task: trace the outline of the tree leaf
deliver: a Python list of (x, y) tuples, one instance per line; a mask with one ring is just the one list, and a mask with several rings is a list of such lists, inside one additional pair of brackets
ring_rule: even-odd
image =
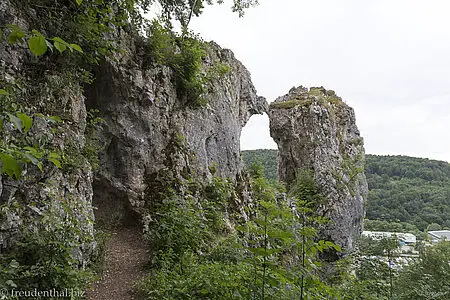
[(52, 53), (53, 51), (53, 46), (46, 38), (45, 41), (48, 48), (48, 50), (49, 48)]
[(69, 46), (70, 48), (75, 50), (81, 53), (83, 53), (82, 49), (79, 45), (75, 44), (70, 44)]
[(11, 155), (4, 153), (0, 153), (0, 159), (2, 163), (2, 167), (1, 174), (5, 173), (10, 177), (14, 179), (20, 179), (21, 173), (21, 167), (15, 159)]
[(33, 123), (32, 118), (27, 115), (22, 113), (18, 113), (17, 116), (21, 121), (22, 123), (22, 128), (25, 134), (28, 132), (31, 127), (32, 127)]
[(8, 39), (9, 43), (12, 44), (16, 43), (18, 41), (22, 41), (23, 37), (25, 36), (25, 32), (18, 26), (14, 24), (8, 24), (7, 26), (10, 30), (11, 28), (11, 33), (9, 34)]
[(14, 259), (10, 262), (9, 266), (12, 268), (16, 268), (15, 269), (19, 267), (19, 263), (15, 260)]
[(76, 0), (76, 3), (80, 6), (82, 4), (83, 0)]
[(50, 161), (56, 166), (61, 169), (62, 167), (60, 160), (61, 159), (60, 155), (54, 152), (51, 152), (48, 157), (49, 162)]
[(27, 153), (29, 153), (34, 157), (38, 159), (42, 158), (44, 154), (42, 153), (43, 152), (37, 149), (32, 147), (27, 146), (23, 148), (29, 152)]
[(62, 54), (67, 48), (66, 45), (62, 44), (63, 43), (57, 42), (55, 40), (54, 44), (55, 48)]
[(40, 33), (37, 31), (33, 30), (34, 36), (28, 39), (28, 46), (31, 52), (37, 57), (42, 55), (46, 53), (47, 49), (47, 45), (45, 37)]
[(9, 94), (6, 90), (2, 89), (0, 89), (0, 95), (3, 95), (8, 96)]
[(267, 257), (275, 253), (279, 252), (279, 249), (273, 249), (255, 248), (247, 248), (249, 251), (258, 256)]
[(8, 117), (9, 115), (10, 120), (21, 133), (23, 133), (22, 128), (22, 121), (17, 117), (9, 113), (8, 112)]
[(39, 162), (34, 156), (28, 153), (24, 153), (24, 156), (29, 160), (35, 165), (37, 165)]
[(268, 276), (265, 278), (265, 282), (269, 284), (270, 286), (274, 287), (279, 285), (280, 284), (279, 280), (273, 277)]
[(62, 122), (62, 119), (60, 117), (56, 116), (50, 116), (49, 118), (48, 116), (48, 121), (51, 123), (58, 123)]
[(62, 53), (66, 50), (69, 45), (69, 44), (60, 38), (58, 37), (57, 37), (52, 38), (52, 39), (54, 43), (55, 48), (59, 50), (60, 53)]
[(6, 286), (7, 285), (13, 288), (17, 288), (17, 285), (11, 280), (7, 280), (6, 282)]
[(62, 44), (65, 44), (66, 46), (69, 45), (68, 43), (59, 37), (55, 37), (51, 39), (55, 42), (58, 42)]

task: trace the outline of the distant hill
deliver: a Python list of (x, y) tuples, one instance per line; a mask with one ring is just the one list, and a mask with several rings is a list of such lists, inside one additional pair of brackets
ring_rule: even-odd
[[(369, 194), (367, 204), (367, 219), (400, 223), (404, 222), (414, 225), (422, 231), (431, 225), (432, 229), (450, 228), (450, 163), (428, 159), (403, 156), (388, 156), (366, 155), (366, 175), (369, 186)], [(243, 159), (247, 165), (256, 162), (264, 166), (266, 177), (272, 181), (276, 181), (276, 160), (277, 150), (260, 149), (254, 150), (242, 151)], [(383, 222), (374, 222), (379, 226)]]
[(277, 150), (269, 149), (260, 149), (256, 150), (249, 150), (241, 151), (242, 157), (247, 167), (254, 163), (261, 164), (264, 168), (264, 173), (266, 178), (273, 182), (277, 180)]

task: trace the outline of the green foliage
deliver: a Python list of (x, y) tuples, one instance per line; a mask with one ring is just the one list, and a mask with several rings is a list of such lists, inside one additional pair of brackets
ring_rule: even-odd
[[(18, 25), (12, 24), (8, 24), (7, 27), (11, 30), (8, 36), (8, 40), (10, 44), (20, 43), (26, 40), (29, 49), (36, 57), (44, 55), (48, 49), (53, 50), (54, 46), (61, 54), (68, 49), (72, 52), (74, 50), (78, 52), (83, 53), (81, 47), (76, 44), (70, 44), (58, 37), (55, 37), (51, 39), (48, 39), (38, 31), (34, 30), (29, 34), (25, 33)], [(53, 40), (53, 46), (51, 43)]]
[(13, 156), (10, 155), (5, 153), (0, 153), (0, 160), (2, 164), (2, 168), (1, 170), (2, 174), (7, 174), (10, 178), (19, 179), (21, 175), (21, 167)]
[(413, 225), (422, 230), (426, 229), (429, 224), (435, 223), (443, 227), (450, 228), (450, 164), (438, 161), (400, 156), (377, 156), (367, 155), (366, 175), (370, 190), (367, 203), (367, 219), (384, 220), (390, 222), (405, 222)]
[(260, 149), (256, 150), (247, 150), (241, 152), (245, 165), (248, 167), (255, 163), (262, 166), (264, 171), (264, 176), (271, 182), (275, 182), (277, 179), (277, 150), (265, 149)]
[(399, 246), (398, 239), (394, 236), (391, 238), (383, 238), (379, 240), (375, 240), (367, 237), (362, 237), (358, 242), (358, 252), (347, 258), (348, 265), (341, 271), (348, 273), (342, 278), (344, 282), (341, 282), (339, 288), (342, 299), (393, 299), (392, 297), (395, 285), (394, 280), (398, 269), (393, 269), (394, 261), (394, 257)]
[(43, 119), (49, 125), (58, 128), (58, 122), (59, 118), (54, 116), (45, 116), (41, 114), (35, 114), (31, 116), (23, 112), (25, 107), (15, 102), (12, 92), (7, 92), (0, 95), (0, 124), (1, 128), (0, 137), (0, 153), (1, 173), (7, 175), (13, 179), (20, 179), (22, 171), (25, 166), (30, 164), (35, 166), (42, 172), (49, 162), (58, 168), (62, 168), (62, 157), (59, 150), (55, 149), (49, 141), (40, 141), (39, 143), (32, 139), (29, 132), (32, 128), (34, 123), (33, 119)]
[[(16, 242), (9, 245), (6, 253), (0, 257), (0, 288), (19, 288), (26, 290), (76, 289), (84, 292), (87, 283), (92, 281), (92, 275), (81, 260), (81, 253), (93, 243), (92, 237), (87, 230), (92, 222), (89, 215), (83, 215), (86, 203), (73, 199), (67, 190), (62, 196), (58, 192), (46, 194), (54, 189), (54, 184), (46, 180), (54, 174), (55, 168), (63, 169), (67, 159), (80, 155), (80, 149), (71, 149), (64, 135), (68, 132), (66, 123), (59, 117), (36, 112), (39, 111), (35, 104), (41, 96), (48, 101), (55, 98), (61, 101), (59, 92), (70, 87), (79, 88), (77, 81), (72, 79), (79, 74), (74, 73), (68, 85), (61, 86), (57, 89), (45, 79), (52, 78), (62, 79), (56, 75), (45, 78), (35, 78), (31, 83), (23, 79), (17, 79), (3, 72), (0, 81), (0, 155), (2, 173), (15, 180), (21, 180), (16, 183), (20, 188), (13, 198), (1, 206), (0, 217), (3, 221), (17, 217), (21, 222), (13, 233), (18, 235), (12, 239)], [(36, 195), (37, 204), (30, 199), (20, 199), (24, 195), (19, 191), (28, 184), (35, 184), (40, 196)], [(37, 32), (33, 32), (34, 36), (27, 41), (31, 51), (41, 51), (41, 37)], [(86, 166), (84, 157), (82, 163), (77, 163), (76, 168)], [(29, 92), (44, 86), (36, 95)], [(70, 44), (65, 49), (78, 48)], [(59, 105), (51, 109), (61, 109)], [(84, 253), (85, 260), (88, 253)], [(23, 38), (29, 38), (24, 34)]]
[(32, 53), (36, 56), (40, 56), (47, 52), (47, 45), (45, 37), (39, 32), (33, 29), (31, 37), (27, 40), (28, 47)]
[[(211, 5), (215, 2), (221, 4), (225, 1), (222, 0), (158, 0), (163, 9), (163, 18), (166, 22), (166, 23), (170, 24), (171, 20), (174, 19), (178, 20), (183, 28), (187, 28), (191, 19), (193, 15), (198, 16), (200, 15), (205, 4)], [(259, 3), (257, 0), (233, 0), (232, 10), (239, 13), (239, 16), (243, 16), (246, 9)]]
[[(22, 290), (32, 290), (36, 288), (43, 290), (49, 290), (55, 288), (56, 290), (73, 289), (84, 290), (86, 284), (92, 280), (92, 274), (81, 267), (80, 262), (73, 254), (80, 251), (84, 246), (92, 242), (92, 237), (82, 230), (93, 221), (88, 216), (80, 217), (81, 208), (79, 203), (68, 197), (64, 198), (55, 195), (59, 201), (44, 208), (33, 207), (34, 211), (41, 211), (32, 224), (22, 224), (21, 229), (21, 237), (4, 255), (0, 256), (0, 287), (9, 289), (18, 287)], [(2, 213), (9, 208), (3, 207)], [(78, 217), (74, 214), (74, 210), (78, 212)]]
[(217, 62), (209, 69), (207, 76), (207, 78), (211, 80), (216, 79), (223, 79), (224, 77), (232, 72), (232, 68), (228, 63), (220, 62), (221, 61)]
[(14, 24), (7, 24), (7, 29), (8, 27), (11, 31), (9, 35), (8, 36), (8, 40), (10, 44), (14, 44), (14, 43), (23, 41), (24, 35), (25, 37), (25, 32), (18, 26)]
[(174, 253), (174, 257), (181, 257), (185, 251), (190, 250), (194, 252), (204, 250), (208, 240), (210, 238), (208, 229), (204, 223), (202, 212), (196, 207), (195, 198), (186, 199), (175, 197), (164, 199), (162, 203), (157, 207), (157, 213), (154, 217), (155, 224), (150, 226), (148, 235), (152, 240), (152, 250), (156, 253), (163, 252), (167, 249), (171, 249)]
[[(146, 230), (154, 255), (150, 275), (143, 280), (139, 286), (148, 299), (300, 299), (303, 292), (304, 299), (321, 299), (336, 293), (321, 280), (318, 271), (321, 265), (318, 259), (318, 253), (332, 249), (340, 251), (339, 247), (330, 242), (318, 240), (315, 226), (327, 221), (314, 215), (313, 211), (305, 201), (296, 199), (297, 206), (294, 214), (288, 203), (275, 197), (277, 191), (262, 175), (262, 168), (255, 166), (251, 169), (252, 177), (252, 187), (255, 197), (254, 207), (245, 207), (249, 219), (245, 221), (237, 216), (230, 219), (230, 201), (236, 196), (232, 184), (216, 176), (208, 186), (189, 185), (188, 194), (182, 197), (173, 195), (163, 198), (152, 208), (153, 212)], [(312, 194), (313, 189), (299, 188), (297, 196), (307, 199), (315, 198)], [(239, 226), (233, 228), (233, 223)]]
[(443, 300), (448, 298), (450, 294), (450, 285), (448, 281), (450, 273), (450, 243), (446, 241), (433, 246), (425, 247), (419, 258), (410, 258), (402, 263), (398, 259), (394, 260), (398, 254), (397, 252), (398, 242), (395, 238), (390, 239), (374, 240), (365, 238), (359, 241), (359, 252), (353, 257), (347, 258), (343, 273), (342, 281), (339, 286), (341, 299), (362, 299), (366, 300), (379, 299), (436, 299)]
[[(131, 36), (139, 31), (144, 23), (141, 14), (155, 1), (149, 0), (97, 0), (93, 1), (73, 0), (37, 0), (33, 1), (12, 1), (13, 8), (21, 12), (21, 16), (31, 29), (27, 32), (14, 23), (0, 29), (0, 42), (15, 44), (16, 48), (29, 50), (35, 57), (26, 57), (23, 83), (11, 82), (8, 74), (2, 73), (0, 80), (0, 156), (2, 173), (14, 179), (20, 179), (23, 174), (32, 175), (32, 164), (42, 172), (53, 166), (67, 174), (69, 167), (77, 168), (84, 167), (84, 158), (88, 156), (94, 168), (98, 162), (95, 152), (100, 145), (94, 129), (99, 123), (96, 117), (89, 119), (86, 131), (87, 141), (84, 149), (79, 149), (62, 137), (70, 124), (61, 112), (65, 112), (65, 104), (50, 102), (70, 99), (65, 92), (80, 91), (80, 83), (92, 83), (90, 76), (79, 76), (104, 59), (115, 59), (120, 50), (116, 34), (124, 30)], [(67, 194), (56, 199), (49, 199), (48, 203), (31, 203), (27, 206), (39, 216), (22, 216), (30, 223), (21, 228), (21, 238), (0, 261), (0, 288), (19, 287), (24, 290), (36, 288), (43, 289), (84, 289), (91, 276), (76, 258), (77, 253), (93, 241), (83, 230), (89, 224), (88, 216), (77, 218), (82, 207), (74, 207), (75, 200)], [(175, 201), (161, 204), (162, 215), (158, 217), (158, 224), (175, 224), (173, 229), (156, 226), (156, 232), (178, 230), (194, 240), (200, 237), (200, 241), (193, 247), (184, 242), (169, 244), (170, 249), (186, 249), (186, 254), (194, 248), (195, 256), (199, 255), (198, 251), (211, 247), (207, 241), (212, 240), (211, 233), (227, 231), (222, 215), (226, 215), (225, 202), (221, 197), (226, 194), (226, 184), (222, 182), (218, 191), (209, 192), (213, 200), (209, 203), (200, 204), (194, 201), (187, 204), (181, 204)], [(169, 66), (175, 71), (179, 93), (189, 104), (204, 105), (204, 77), (200, 69), (204, 51), (202, 44), (192, 35), (185, 33), (174, 40)], [(183, 1), (161, 1), (164, 10), (170, 14), (185, 15), (193, 6), (198, 15), (197, 4)], [(253, 1), (236, 0), (234, 9), (240, 11)], [(176, 222), (182, 219), (195, 225), (190, 229), (180, 228)], [(229, 252), (216, 247), (216, 251), (204, 252), (219, 256)], [(70, 52), (79, 54), (62, 57), (58, 54)], [(227, 69), (222, 65), (217, 71), (224, 75)], [(10, 207), (4, 206), (1, 217), (5, 216)], [(16, 208), (25, 208), (24, 203), (15, 203)], [(213, 293), (221, 293), (220, 283)], [(214, 270), (205, 264), (203, 270)], [(57, 111), (58, 116), (50, 116), (52, 111)], [(168, 243), (161, 235), (161, 244)], [(158, 59), (167, 59), (164, 54)], [(33, 130), (44, 131), (37, 134)], [(187, 215), (179, 215), (180, 210)], [(2, 41), (6, 34), (8, 40)], [(198, 1), (199, 8), (203, 1)]]
[(295, 95), (294, 98), (290, 99), (286, 101), (278, 102), (273, 102), (270, 104), (270, 108), (275, 109), (290, 109), (296, 107), (308, 107), (316, 101), (326, 106), (330, 106), (330, 104), (340, 106), (345, 105), (341, 98), (336, 95), (334, 91), (329, 90), (329, 92), (322, 87), (318, 88), (319, 87), (311, 87), (307, 94), (299, 95)]
[(203, 96), (206, 92), (206, 78), (202, 73), (202, 60), (206, 55), (204, 43), (191, 33), (185, 32), (181, 35), (177, 35), (169, 29), (163, 26), (154, 20), (148, 30), (148, 45), (149, 53), (157, 63), (169, 66), (175, 72), (175, 80), (177, 88), (178, 97), (185, 100), (188, 104), (196, 106), (203, 106), (207, 103)]
[(300, 170), (300, 168), (297, 172), (296, 182), (290, 187), (289, 192), (289, 196), (305, 201), (308, 205), (312, 206), (312, 209), (315, 209), (322, 205), (326, 204), (327, 200), (319, 191), (315, 181), (313, 172), (308, 170)]
[[(33, 113), (36, 109), (33, 105), (34, 95), (28, 94), (39, 84), (33, 81), (33, 85), (25, 86), (23, 81), (16, 79), (8, 74), (2, 73), (2, 78), (0, 78), (0, 112), (0, 126), (2, 130), (0, 136), (0, 153), (1, 173), (6, 174), (11, 178), (16, 179), (20, 179), (23, 168), (29, 164), (33, 164), (42, 172), (47, 161), (51, 163), (57, 167), (62, 168), (61, 162), (62, 158), (61, 152), (50, 145), (50, 141), (36, 140), (29, 132), (32, 128), (35, 120), (39, 118), (44, 119), (46, 123), (57, 123), (60, 118), (53, 116), (49, 117), (39, 113)], [(30, 34), (25, 32), (18, 26), (10, 23), (7, 27), (9, 31), (8, 40), (11, 43), (26, 43), (30, 51), (36, 56), (40, 56), (47, 52), (47, 49), (53, 50), (53, 45), (38, 30), (32, 30)], [(82, 52), (81, 48), (75, 44), (69, 44), (60, 38), (56, 37), (51, 40), (61, 53), (67, 49)], [(52, 94), (50, 98), (55, 98)], [(67, 85), (63, 86), (66, 90)]]
[(182, 267), (167, 265), (155, 272), (153, 276), (146, 279), (141, 283), (141, 287), (143, 288), (148, 299), (251, 299), (251, 292), (248, 286), (249, 275), (252, 273), (251, 265), (247, 264), (235, 264), (231, 263), (202, 260), (196, 255), (189, 253), (183, 254)]
[[(236, 267), (240, 267), (234, 261), (239, 254), (239, 250), (234, 249), (230, 251), (226, 250), (232, 242), (233, 236), (226, 236), (229, 228), (225, 221), (228, 202), (232, 192), (228, 182), (220, 178), (214, 178), (213, 183), (198, 190), (192, 183), (189, 188), (190, 193), (184, 197), (173, 195), (162, 199), (160, 203), (155, 204), (153, 214), (146, 230), (154, 255), (152, 272), (140, 285), (141, 289), (149, 299), (209, 299), (219, 297), (228, 293), (227, 289), (244, 284), (243, 279), (225, 276), (234, 272)], [(200, 194), (204, 197), (200, 199), (193, 196)], [(211, 272), (219, 269), (219, 273)]]
[(103, 146), (100, 135), (100, 131), (103, 125), (105, 124), (104, 121), (105, 120), (98, 116), (100, 112), (97, 110), (88, 110), (87, 122), (85, 132), (85, 139), (86, 137), (84, 148), (82, 152), (82, 156), (88, 160), (93, 170), (97, 170), (100, 166), (99, 154), (102, 149), (103, 151)]
[(334, 295), (334, 291), (322, 280), (318, 274), (321, 264), (318, 258), (318, 254), (333, 249), (340, 252), (341, 248), (329, 241), (318, 240), (316, 227), (328, 221), (315, 214), (313, 207), (317, 200), (322, 198), (318, 192), (313, 178), (308, 174), (300, 172), (295, 185), (290, 189), (291, 204), (275, 199), (275, 190), (262, 175), (262, 171), (253, 164), (251, 168), (253, 189), (258, 200), (259, 200), (256, 215), (249, 223), (243, 226), (250, 237), (247, 249), (253, 254), (252, 258), (260, 270), (255, 276), (259, 279), (261, 288), (258, 295), (263, 299), (267, 298), (285, 299), (289, 298), (302, 299), (312, 299)]
[[(384, 156), (366, 155), (366, 161), (365, 172), (369, 187), (369, 192), (366, 209), (367, 215), (366, 225), (368, 230), (404, 232), (416, 232), (425, 230), (430, 224), (435, 223), (444, 229), (450, 227), (450, 164), (440, 161), (402, 156)], [(247, 166), (254, 162), (263, 163), (266, 177), (272, 180), (276, 180), (276, 150), (251, 150), (242, 152), (243, 158)], [(353, 173), (357, 174), (361, 170), (355, 169)]]
[[(94, 235), (94, 239), (96, 243), (95, 251), (91, 258), (90, 265), (90, 269), (97, 275), (102, 274), (105, 268), (106, 251), (107, 243), (111, 235), (109, 232), (102, 230), (97, 228)], [(96, 227), (98, 227), (98, 225), (96, 222)]]
[(2, 88), (3, 92), (0, 96), (0, 152), (1, 174), (5, 174), (14, 179), (19, 179), (21, 176), (23, 164), (31, 163), (37, 166), (42, 170), (43, 162), (45, 157), (50, 160), (49, 157), (51, 153), (45, 151), (41, 149), (36, 145), (30, 144), (27, 140), (28, 133), (33, 124), (33, 119), (25, 113), (21, 112), (23, 108), (14, 102), (11, 94)]
[(436, 245), (426, 249), (421, 255), (419, 260), (405, 266), (396, 280), (396, 294), (395, 299), (403, 300), (409, 299), (426, 300), (430, 299), (443, 300), (450, 298), (450, 283), (448, 279), (450, 276), (450, 241), (444, 241)]
[(289, 109), (293, 108), (297, 106), (306, 107), (312, 104), (313, 102), (313, 100), (311, 99), (297, 100), (294, 99), (294, 100), (285, 101), (281, 102), (274, 102), (270, 104), (270, 108), (275, 109)]

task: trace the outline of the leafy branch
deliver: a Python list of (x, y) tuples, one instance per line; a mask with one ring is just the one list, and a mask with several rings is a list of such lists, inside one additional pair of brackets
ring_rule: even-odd
[[(10, 32), (8, 36), (8, 41), (10, 44), (23, 43), (26, 41), (29, 50), (37, 57), (44, 55), (49, 49), (53, 52), (53, 49), (56, 48), (59, 52), (61, 54), (67, 50), (71, 52), (77, 51), (75, 52), (83, 53), (82, 49), (78, 44), (69, 43), (65, 41), (59, 37), (54, 37), (50, 39), (47, 38), (37, 30), (32, 30), (31, 33), (27, 33), (16, 24), (9, 24), (6, 26)], [(0, 39), (4, 37), (3, 33), (0, 29)]]

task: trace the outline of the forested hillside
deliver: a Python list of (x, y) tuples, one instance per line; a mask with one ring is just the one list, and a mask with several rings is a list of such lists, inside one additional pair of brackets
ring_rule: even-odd
[(254, 163), (260, 164), (264, 170), (264, 174), (266, 178), (273, 182), (277, 180), (277, 150), (269, 149), (259, 149), (257, 150), (248, 150), (242, 151), (242, 157), (246, 165), (249, 166)]
[(430, 224), (434, 224), (432, 229), (440, 229), (440, 227), (450, 227), (450, 164), (440, 161), (402, 156), (381, 156), (367, 155), (366, 164), (366, 176), (370, 188), (367, 209), (367, 219), (406, 222), (415, 225), (421, 230), (427, 229)]
[[(416, 226), (419, 230), (432, 229), (450, 228), (450, 164), (446, 162), (403, 156), (388, 156), (366, 155), (366, 175), (369, 186), (369, 194), (367, 204), (367, 218), (375, 221), (366, 222), (366, 228), (376, 230), (388, 230), (411, 231)], [(251, 150), (241, 152), (247, 165), (257, 161), (265, 167), (265, 175), (271, 180), (276, 180), (276, 160), (277, 150)]]

